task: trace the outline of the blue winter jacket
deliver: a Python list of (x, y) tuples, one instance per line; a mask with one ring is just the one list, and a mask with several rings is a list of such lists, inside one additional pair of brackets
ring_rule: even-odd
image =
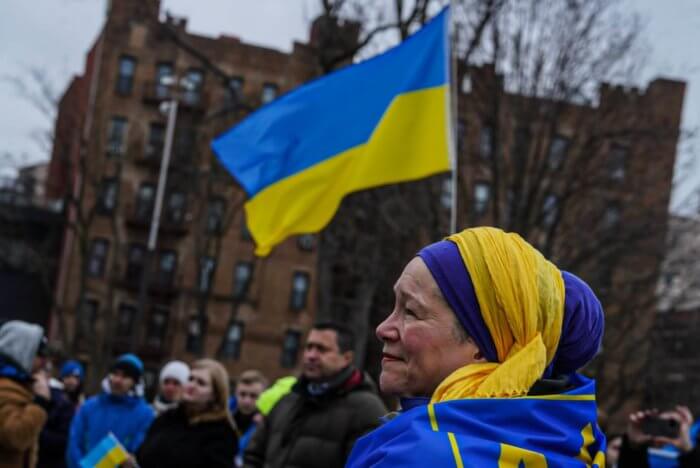
[(106, 436), (111, 432), (130, 453), (134, 454), (143, 441), (146, 433), (154, 418), (154, 413), (152, 409), (140, 395), (116, 396), (106, 391), (87, 400), (79, 410), (72, 421), (66, 458), (68, 468), (79, 468), (81, 460)]

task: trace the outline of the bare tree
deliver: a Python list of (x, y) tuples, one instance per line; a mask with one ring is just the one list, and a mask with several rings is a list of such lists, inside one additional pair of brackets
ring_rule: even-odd
[[(600, 295), (608, 314), (604, 351), (588, 369), (599, 378), (601, 406), (618, 418), (641, 395), (648, 359), (649, 333), (656, 307), (655, 287), (662, 258), (676, 142), (693, 134), (679, 131), (683, 83), (654, 81), (645, 93), (633, 86), (644, 61), (641, 21), (633, 13), (622, 16), (619, 2), (546, 0), (537, 2), (513, 0), (501, 2), (455, 2), (455, 48), (460, 55), (457, 83), (460, 88), (458, 113), (459, 181), (459, 228), (487, 223), (520, 233), (562, 268), (584, 277)], [(429, 180), (372, 190), (347, 197), (330, 226), (323, 232), (319, 265), (320, 314), (353, 323), (363, 339), (358, 349), (359, 360), (375, 372), (379, 364), (371, 357), (376, 345), (371, 329), (391, 310), (391, 280), (420, 245), (446, 234), (446, 210), (439, 202), (444, 195), (444, 176)], [(385, 9), (362, 3), (356, 11), (365, 38), (378, 26), (392, 24), (404, 38), (401, 18), (421, 18), (422, 11), (404, 10), (398, 2), (392, 15)], [(323, 2), (330, 13), (345, 12), (348, 20), (352, 18), (351, 2)], [(663, 94), (674, 102), (661, 113), (650, 96)], [(473, 190), (481, 182), (489, 197), (478, 204)], [(426, 3), (416, 2), (412, 6), (419, 9)], [(622, 83), (626, 88), (606, 84)]]

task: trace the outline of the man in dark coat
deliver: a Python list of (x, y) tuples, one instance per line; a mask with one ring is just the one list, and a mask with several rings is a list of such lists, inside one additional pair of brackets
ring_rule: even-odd
[(308, 336), (303, 358), (303, 374), (290, 393), (281, 399), (256, 431), (244, 454), (244, 466), (250, 468), (343, 467), (356, 439), (380, 425), (380, 419), (386, 412), (386, 408), (377, 395), (375, 386), (371, 379), (353, 366), (353, 334), (346, 327), (332, 323), (322, 323), (314, 326)]

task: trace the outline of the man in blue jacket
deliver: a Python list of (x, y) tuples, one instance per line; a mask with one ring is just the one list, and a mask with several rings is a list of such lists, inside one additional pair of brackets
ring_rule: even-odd
[(108, 375), (102, 384), (103, 391), (99, 395), (89, 398), (74, 417), (71, 425), (68, 449), (66, 455), (68, 468), (79, 468), (82, 459), (111, 432), (116, 437), (129, 453), (135, 453), (142, 442), (148, 429), (154, 418), (153, 411), (143, 398), (143, 386), (140, 382), (143, 371), (143, 362), (134, 354), (124, 354), (118, 358), (112, 366)]

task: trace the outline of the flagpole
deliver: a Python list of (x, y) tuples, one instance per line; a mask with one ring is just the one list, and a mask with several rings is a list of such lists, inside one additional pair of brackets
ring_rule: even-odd
[(450, 133), (451, 137), (449, 143), (452, 156), (451, 187), (450, 234), (457, 232), (458, 186), (458, 171), (459, 167), (458, 160), (458, 154), (459, 148), (457, 144), (459, 137), (457, 133), (459, 129), (457, 124), (458, 120), (458, 107), (457, 60), (455, 43), (456, 41), (456, 31), (454, 17), (455, 0), (450, 0), (449, 35), (448, 37), (450, 54), (450, 109), (451, 119), (450, 123), (452, 131)]

